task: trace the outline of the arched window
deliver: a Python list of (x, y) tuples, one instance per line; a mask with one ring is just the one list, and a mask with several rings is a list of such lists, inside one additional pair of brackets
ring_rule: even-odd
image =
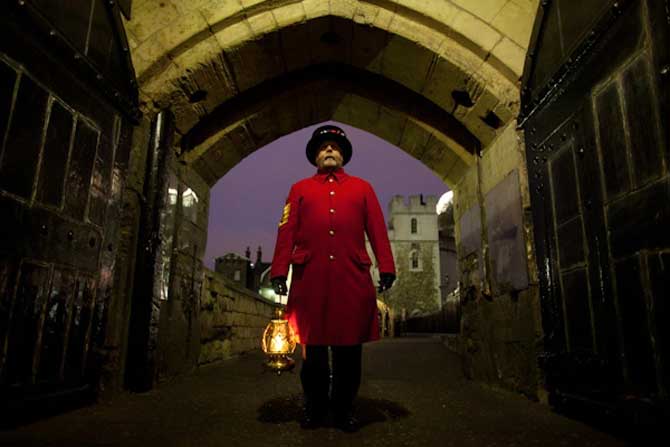
[(418, 228), (417, 220), (416, 218), (412, 218), (411, 221), (411, 234), (417, 234), (417, 226)]

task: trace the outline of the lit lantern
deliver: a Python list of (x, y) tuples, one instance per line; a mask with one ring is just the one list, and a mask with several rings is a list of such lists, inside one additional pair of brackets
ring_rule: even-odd
[(275, 309), (275, 318), (270, 321), (265, 330), (262, 339), (262, 346), (263, 352), (269, 356), (266, 366), (280, 374), (284, 371), (290, 371), (296, 364), (290, 355), (294, 352), (296, 345), (294, 334), (288, 322), (284, 317), (284, 311), (280, 308)]

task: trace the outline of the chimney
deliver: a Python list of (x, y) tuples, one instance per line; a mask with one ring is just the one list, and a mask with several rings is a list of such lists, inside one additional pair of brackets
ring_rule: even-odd
[(262, 251), (261, 246), (259, 246), (257, 252), (257, 265), (260, 265), (262, 257)]
[(245, 254), (246, 258), (249, 259), (250, 259), (251, 253), (249, 245), (246, 249)]

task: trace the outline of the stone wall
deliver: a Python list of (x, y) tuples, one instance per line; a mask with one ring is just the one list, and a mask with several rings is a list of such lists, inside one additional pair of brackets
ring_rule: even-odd
[(451, 340), (449, 344), (463, 355), (465, 373), (471, 378), (514, 390), (535, 398), (543, 396), (541, 376), (537, 367), (537, 356), (541, 345), (542, 333), (536, 269), (533, 254), (528, 187), (522, 136), (512, 122), (485, 151), (455, 189), (455, 210), (457, 245), (462, 284), (462, 316), (460, 341)]
[(230, 358), (246, 352), (260, 349), (263, 331), (272, 317), (276, 304), (243, 287), (219, 273), (205, 269), (204, 281), (200, 303), (200, 336), (201, 344), (199, 360), (200, 365)]

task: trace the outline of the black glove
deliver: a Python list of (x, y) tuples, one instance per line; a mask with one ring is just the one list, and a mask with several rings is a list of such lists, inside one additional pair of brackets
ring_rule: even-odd
[(271, 279), (272, 285), (274, 292), (278, 295), (287, 295), (287, 292), (286, 277), (280, 276)]
[(380, 293), (386, 290), (390, 289), (396, 277), (394, 274), (390, 273), (380, 273), (380, 278), (379, 282), (378, 291)]

